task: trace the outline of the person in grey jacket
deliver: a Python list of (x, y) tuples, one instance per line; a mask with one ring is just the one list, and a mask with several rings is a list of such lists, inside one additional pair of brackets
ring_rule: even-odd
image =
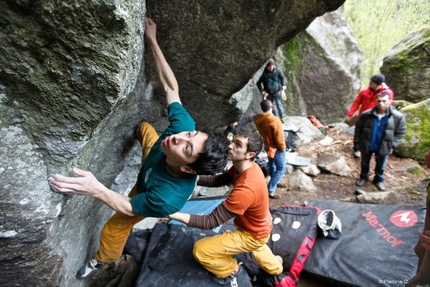
[(354, 146), (357, 146), (361, 153), (361, 169), (360, 178), (356, 183), (357, 186), (363, 186), (369, 179), (370, 160), (374, 153), (376, 162), (375, 171), (375, 175), (373, 181), (378, 190), (386, 190), (383, 183), (384, 177), (384, 172), (388, 155), (400, 144), (402, 139), (406, 132), (406, 121), (404, 115), (390, 106), (392, 100), (390, 94), (383, 92), (378, 95), (376, 100), (377, 102), (375, 107), (364, 112), (360, 116), (355, 127), (354, 142)]

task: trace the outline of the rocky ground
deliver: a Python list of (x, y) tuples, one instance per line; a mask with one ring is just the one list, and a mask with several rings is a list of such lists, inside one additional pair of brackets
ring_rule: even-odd
[[(333, 154), (343, 155), (344, 159), (351, 170), (347, 176), (340, 176), (326, 173), (322, 173), (312, 179), (316, 187), (313, 192), (307, 192), (286, 188), (278, 188), (277, 192), (281, 194), (281, 199), (271, 199), (271, 206), (276, 207), (285, 204), (292, 204), (301, 205), (313, 200), (335, 200), (351, 202), (359, 202), (356, 195), (357, 190), (367, 193), (382, 193), (369, 181), (365, 186), (357, 187), (355, 183), (359, 177), (360, 169), (360, 159), (354, 157), (352, 153), (353, 137), (340, 128), (332, 128), (327, 130), (326, 136), (332, 138), (333, 142), (329, 145), (321, 145), (318, 140), (299, 147), (297, 153), (301, 156), (311, 158), (311, 163), (317, 163), (317, 159), (322, 156)], [(387, 164), (385, 175), (386, 196), (381, 200), (374, 200), (366, 203), (372, 203), (392, 205), (425, 205), (425, 183), (422, 181), (430, 175), (430, 171), (423, 165), (414, 160), (406, 158), (400, 158), (390, 154)], [(288, 174), (280, 181), (284, 183), (288, 183)], [(372, 163), (371, 171), (375, 165), (372, 159)], [(373, 176), (373, 171), (371, 172), (371, 179)]]

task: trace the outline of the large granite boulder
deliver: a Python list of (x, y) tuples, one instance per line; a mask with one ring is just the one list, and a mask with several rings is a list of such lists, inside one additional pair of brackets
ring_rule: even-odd
[(430, 56), (429, 52), (430, 46), (430, 26), (426, 26), (419, 30), (409, 34), (405, 38), (392, 48), (388, 55), (384, 58), (381, 70), (386, 76), (387, 82), (395, 91), (395, 106), (405, 115), (407, 122), (407, 132), (402, 143), (394, 152), (400, 156), (411, 158), (422, 161), (426, 152), (429, 148), (430, 144), (430, 132), (429, 134), (430, 118)]
[(0, 25), (0, 93), (1, 163), (0, 236), (3, 243), (0, 247), (0, 286), (85, 286), (87, 281), (76, 281), (74, 275), (78, 267), (85, 262), (98, 245), (98, 236), (103, 223), (113, 212), (95, 199), (85, 197), (56, 195), (49, 190), (46, 180), (53, 172), (68, 174), (72, 165), (93, 171), (100, 181), (120, 192), (127, 192), (131, 183), (125, 169), (138, 170), (139, 160), (130, 160), (129, 155), (139, 151), (132, 139), (133, 128), (142, 118), (150, 121), (159, 132), (168, 123), (164, 114), (164, 99), (158, 92), (150, 58), (144, 58), (143, 26), (146, 13), (157, 22), (160, 44), (179, 81), (183, 102), (199, 123), (215, 127), (224, 126), (243, 113), (252, 101), (255, 72), (277, 48), (303, 30), (318, 16), (338, 8), (345, 0), (305, 1), (267, 1), (233, 3), (229, 1), (189, 1), (178, 3), (167, 1), (110, 1), (102, 0), (52, 1), (0, 1), (2, 9)]
[(413, 103), (417, 103), (430, 97), (430, 26), (426, 26), (421, 29), (411, 33), (391, 49), (391, 51), (384, 57), (381, 72), (385, 74), (387, 84), (395, 91), (395, 99), (408, 101)]
[(343, 7), (315, 19), (306, 30), (278, 49), (276, 54), (276, 58), (285, 72), (288, 81), (287, 100), (284, 104), (287, 115), (304, 116), (312, 114), (327, 124), (343, 121), (347, 111), (353, 100), (360, 90), (361, 82), (359, 75), (359, 67), (362, 57), (361, 51), (343, 14)]
[(415, 104), (407, 105), (399, 110), (405, 115), (407, 124), (407, 131), (403, 140), (403, 141), (399, 147), (394, 150), (396, 154), (403, 157), (415, 159), (424, 162), (424, 156), (430, 149), (430, 98)]

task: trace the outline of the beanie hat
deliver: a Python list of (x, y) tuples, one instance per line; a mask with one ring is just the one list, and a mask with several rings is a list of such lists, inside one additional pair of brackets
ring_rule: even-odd
[(274, 60), (272, 58), (270, 59), (269, 60), (267, 64), (267, 66), (271, 66), (275, 64)]
[(384, 82), (385, 82), (385, 76), (382, 74), (376, 74), (371, 77), (371, 81), (372, 81), (377, 84), (380, 85)]

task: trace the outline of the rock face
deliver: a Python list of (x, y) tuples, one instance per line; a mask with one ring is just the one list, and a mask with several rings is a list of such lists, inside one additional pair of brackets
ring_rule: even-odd
[(407, 131), (403, 142), (394, 152), (400, 156), (411, 158), (423, 161), (425, 154), (429, 148), (430, 144), (430, 135), (429, 131), (430, 121), (430, 32), (430, 25), (408, 35), (394, 47), (384, 59), (381, 70), (386, 76), (388, 85), (394, 89), (395, 93), (396, 105), (405, 116), (407, 123)]
[(98, 178), (109, 185), (122, 167), (126, 140), (130, 132), (124, 126), (132, 126), (132, 112), (137, 98), (130, 95), (136, 85), (143, 54), (143, 21), (145, 13), (144, 3), (139, 1), (130, 2), (122, 1), (120, 6), (114, 6), (106, 1), (76, 1), (72, 4), (66, 1), (1, 1), (2, 12), (1, 17), (0, 75), (1, 147), (0, 188), (2, 192), (0, 206), (1, 221), (0, 234), (2, 244), (0, 248), (0, 286), (80, 286), (86, 283), (73, 280), (76, 269), (86, 259), (87, 251), (93, 251), (98, 242), (93, 238), (112, 211), (91, 198), (61, 196), (51, 192), (47, 183), (48, 176), (54, 172), (70, 173), (68, 164), (99, 171)]
[(130, 161), (129, 155), (137, 151), (132, 138), (133, 127), (142, 119), (149, 120), (159, 132), (168, 123), (163, 114), (165, 103), (157, 88), (151, 59), (144, 57), (143, 27), (145, 14), (149, 15), (157, 22), (160, 44), (178, 79), (183, 102), (198, 122), (214, 127), (224, 126), (244, 113), (252, 101), (255, 82), (255, 72), (278, 47), (306, 28), (315, 18), (342, 5), (345, 0), (279, 1), (240, 2), (222, 1), (187, 1), (176, 4), (170, 1), (113, 1), (100, 0), (54, 1), (0, 1), (1, 13), (0, 79), (1, 181), (0, 213), (1, 217), (0, 236), (3, 243), (0, 247), (0, 286), (86, 286), (86, 281), (76, 281), (74, 277), (77, 268), (84, 263), (97, 247), (101, 225), (113, 212), (93, 198), (74, 196), (62, 196), (52, 193), (47, 184), (47, 177), (53, 173), (71, 174), (70, 167), (75, 166), (92, 171), (100, 181), (118, 191), (128, 192), (130, 181), (124, 170), (137, 170), (139, 161)]
[(362, 82), (359, 77), (359, 67), (362, 57), (360, 49), (354, 37), (351, 29), (343, 15), (343, 8), (327, 13), (323, 16), (319, 17), (303, 32), (277, 50), (276, 58), (285, 72), (288, 84), (287, 93), (287, 100), (284, 105), (287, 115), (304, 116), (311, 114), (315, 115), (327, 124), (342, 121), (353, 100), (358, 93)]
[(424, 161), (424, 156), (430, 148), (430, 98), (419, 103), (407, 105), (399, 110), (406, 116), (407, 130), (403, 140), (399, 147), (395, 149), (395, 153), (400, 156), (415, 159), (420, 161)]
[[(201, 107), (193, 111), (193, 115), (198, 123), (204, 121), (211, 126), (220, 124), (218, 119), (224, 119), (223, 125), (234, 121), (245, 112), (252, 98), (247, 85), (254, 87), (256, 83), (248, 82), (256, 72), (275, 52), (278, 47), (290, 40), (309, 25), (318, 16), (322, 16), (325, 12), (335, 10), (345, 1), (318, 1), (314, 0), (303, 2), (298, 0), (266, 1), (253, 2), (241, 1), (233, 2), (225, 0), (219, 1), (188, 1), (179, 5), (170, 5), (170, 1), (148, 1), (147, 8), (151, 15), (157, 20), (160, 31), (160, 44), (178, 76), (183, 102), (190, 107)], [(207, 118), (208, 114), (219, 114), (218, 117)], [(245, 87), (235, 98), (230, 96)], [(230, 100), (227, 106), (226, 99)]]
[(383, 64), (380, 71), (385, 74), (387, 84), (395, 91), (395, 100), (405, 100), (414, 103), (430, 98), (430, 26), (426, 26), (420, 30), (409, 34), (404, 39), (391, 49), (388, 55), (384, 57)]

